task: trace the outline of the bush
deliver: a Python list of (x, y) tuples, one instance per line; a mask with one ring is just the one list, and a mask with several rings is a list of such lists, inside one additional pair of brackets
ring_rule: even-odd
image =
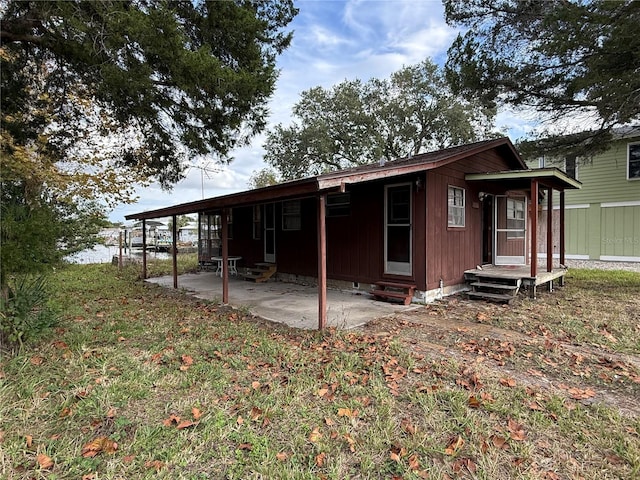
[(21, 347), (25, 342), (34, 337), (46, 329), (56, 326), (59, 320), (57, 313), (49, 306), (49, 293), (47, 287), (46, 277), (42, 275), (38, 276), (31, 276), (23, 275), (13, 279), (7, 286), (6, 293), (0, 297), (0, 339), (3, 345), (8, 348)]

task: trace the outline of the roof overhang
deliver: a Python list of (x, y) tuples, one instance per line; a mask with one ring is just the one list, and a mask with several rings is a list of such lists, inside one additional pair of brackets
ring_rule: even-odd
[(523, 170), (480, 173), (468, 174), (464, 176), (466, 180), (472, 182), (484, 182), (496, 185), (503, 185), (512, 190), (526, 190), (530, 189), (532, 180), (536, 180), (542, 185), (561, 191), (568, 189), (581, 189), (582, 183), (576, 180), (557, 168), (547, 168)]
[(126, 215), (127, 220), (135, 219), (139, 220), (150, 219), (201, 212), (218, 215), (225, 208), (239, 207), (284, 200), (304, 198), (334, 191), (344, 192), (347, 186), (367, 182), (431, 170), (492, 149), (500, 151), (509, 161), (518, 172), (525, 171), (526, 166), (508, 138), (504, 137), (417, 155), (389, 162), (385, 165), (367, 165), (330, 173), (253, 190), (176, 205), (164, 208)]

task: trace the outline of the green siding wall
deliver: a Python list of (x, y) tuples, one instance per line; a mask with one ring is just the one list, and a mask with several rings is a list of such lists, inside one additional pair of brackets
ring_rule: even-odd
[(601, 222), (602, 228), (602, 237), (601, 256), (630, 257), (640, 257), (640, 206), (628, 206), (624, 207), (612, 207), (602, 208)]
[[(627, 180), (627, 166), (628, 144), (639, 142), (640, 137), (612, 142), (612, 148), (590, 160), (578, 160), (578, 167), (577, 178), (582, 184), (582, 188), (578, 190), (566, 190), (566, 205), (577, 204), (635, 201), (640, 200), (640, 180)], [(564, 160), (558, 161), (547, 159), (547, 166), (557, 166), (562, 169), (564, 168)], [(536, 168), (538, 164), (537, 160), (528, 162), (530, 168)]]
[(588, 213), (589, 209), (579, 209), (567, 209), (565, 213), (565, 246), (567, 254), (576, 255), (589, 255), (588, 232)]
[[(628, 144), (640, 142), (640, 137), (615, 141), (610, 149), (588, 161), (578, 161), (577, 179), (583, 184), (581, 190), (566, 190), (565, 195), (565, 230), (566, 234), (565, 245), (567, 255), (595, 259), (640, 261), (640, 180), (627, 180), (627, 166)], [(551, 161), (546, 158), (546, 166), (555, 166), (564, 169), (564, 161)], [(529, 162), (530, 168), (538, 168), (538, 160)], [(556, 191), (554, 204), (558, 206), (558, 195)]]

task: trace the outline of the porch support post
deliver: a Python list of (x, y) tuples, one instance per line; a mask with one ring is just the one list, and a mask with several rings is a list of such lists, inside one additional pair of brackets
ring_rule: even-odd
[(174, 214), (172, 217), (172, 260), (173, 280), (173, 284), (174, 290), (178, 288), (177, 262), (177, 216)]
[(146, 246), (146, 221), (144, 218), (142, 221), (142, 268), (143, 272), (142, 273), (143, 279), (147, 279), (147, 269)]
[(531, 269), (530, 276), (535, 278), (537, 275), (537, 243), (538, 213), (538, 195), (539, 185), (537, 180), (533, 179), (531, 181), (531, 195), (530, 199), (531, 207), (531, 232), (530, 239), (531, 245), (530, 249), (531, 253), (531, 261), (530, 259)]
[[(560, 208), (559, 227), (560, 230), (559, 235), (559, 262), (562, 269), (565, 265), (565, 193), (562, 189), (559, 194), (559, 204)], [(565, 277), (564, 275), (560, 277), (560, 286), (564, 286)]]
[(550, 186), (548, 189), (547, 220), (547, 233), (546, 237), (547, 248), (546, 246), (547, 254), (547, 272), (552, 272), (553, 268), (553, 190)]
[(560, 213), (559, 222), (559, 226), (560, 230), (559, 235), (559, 260), (561, 265), (565, 265), (565, 193), (562, 189), (559, 194), (559, 215)]
[(318, 197), (318, 282), (318, 329), (321, 330), (325, 328), (327, 319), (327, 306), (326, 277), (326, 221), (325, 208), (326, 195), (323, 194)]
[(229, 287), (228, 260), (228, 209), (224, 208), (222, 211), (221, 225), (222, 257), (222, 270), (223, 296), (222, 301), (225, 305), (229, 303), (229, 296), (228, 291)]

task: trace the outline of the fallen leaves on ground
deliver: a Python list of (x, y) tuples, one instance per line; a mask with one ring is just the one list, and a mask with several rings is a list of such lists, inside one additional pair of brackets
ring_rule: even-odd
[(118, 448), (118, 444), (114, 441), (107, 437), (99, 437), (84, 445), (82, 449), (82, 456), (86, 458), (94, 457), (100, 453), (114, 454)]

